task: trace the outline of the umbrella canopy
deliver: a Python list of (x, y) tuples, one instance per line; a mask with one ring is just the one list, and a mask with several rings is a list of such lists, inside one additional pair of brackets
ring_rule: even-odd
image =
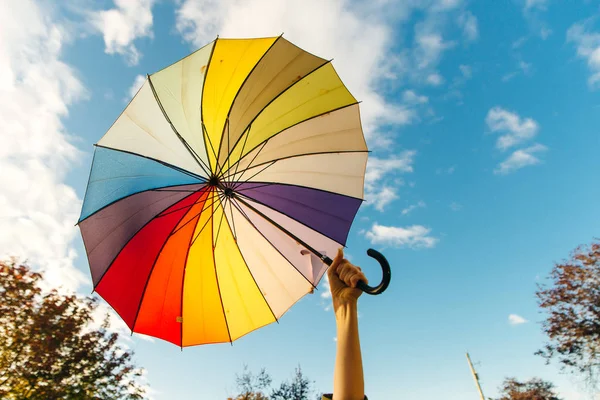
[(353, 220), (363, 200), (364, 176), (368, 152), (361, 127), (358, 103), (339, 78), (330, 62), (303, 50), (281, 37), (250, 39), (218, 39), (159, 72), (150, 75), (130, 103), (97, 144), (79, 223), (96, 292), (114, 308), (132, 330), (183, 346), (232, 341), (281, 317), (294, 303), (317, 286), (327, 267), (323, 261), (345, 243)]

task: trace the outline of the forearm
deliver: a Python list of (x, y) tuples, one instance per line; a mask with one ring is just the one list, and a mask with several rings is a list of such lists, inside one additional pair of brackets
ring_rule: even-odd
[(362, 360), (359, 337), (358, 326), (357, 305), (356, 301), (347, 304), (339, 305), (336, 309), (335, 313), (337, 328), (337, 353), (334, 374), (334, 390), (335, 400), (364, 400), (364, 382)]

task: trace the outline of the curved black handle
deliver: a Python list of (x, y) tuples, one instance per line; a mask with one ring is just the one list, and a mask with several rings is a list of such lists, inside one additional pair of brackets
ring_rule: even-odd
[(390, 266), (386, 258), (379, 252), (373, 249), (368, 249), (367, 254), (371, 257), (376, 259), (379, 263), (382, 269), (383, 276), (380, 284), (376, 287), (372, 287), (362, 281), (358, 281), (357, 287), (366, 293), (372, 295), (376, 295), (380, 294), (386, 290), (390, 282), (391, 278), (391, 271)]

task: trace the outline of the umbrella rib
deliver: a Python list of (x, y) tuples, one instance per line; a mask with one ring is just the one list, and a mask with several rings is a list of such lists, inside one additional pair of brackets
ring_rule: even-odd
[[(309, 210), (318, 212), (322, 210), (319, 209), (314, 207), (309, 206), (306, 204), (302, 202), (292, 199), (288, 199), (284, 197), (271, 194), (272, 197), (276, 197), (280, 199), (286, 200), (289, 202), (301, 205), (302, 206)], [(322, 213), (324, 214), (332, 217), (338, 220), (351, 222), (337, 215), (329, 213)], [(250, 199), (257, 202), (262, 204), (263, 203), (247, 195), (241, 194), (243, 196), (248, 199)], [(239, 193), (240, 191), (236, 192)]]
[[(279, 98), (285, 93), (286, 93), (293, 87), (304, 80), (304, 79), (312, 74), (317, 71), (325, 65), (330, 64), (331, 60), (328, 60), (323, 63), (319, 65), (311, 71), (309, 72), (300, 79), (294, 82), (278, 94), (265, 105), (247, 125), (242, 132), (242, 137), (250, 133), (245, 131), (247, 131), (249, 126), (251, 126), (256, 120), (263, 112), (266, 108)], [(241, 135), (234, 144), (233, 149), (236, 147), (241, 139)], [(228, 159), (231, 155), (231, 153), (230, 152), (227, 156)]]
[(232, 216), (232, 222), (233, 228), (232, 233), (233, 231), (234, 238), (237, 244), (237, 236), (235, 224), (235, 221), (233, 217), (232, 205), (233, 201), (231, 199), (229, 202), (230, 212)]
[[(335, 108), (307, 118), (297, 122), (277, 132), (265, 140), (267, 141), (279, 135), (284, 133), (290, 129), (305, 122), (309, 121), (343, 109), (360, 104), (361, 103), (358, 101), (352, 103)], [(238, 161), (237, 161), (231, 166), (234, 166), (242, 161), (246, 157), (250, 155), (254, 150), (265, 142), (261, 142), (251, 149), (246, 152), (246, 154), (240, 152), (240, 157)]]
[[(236, 193), (240, 193), (245, 191), (257, 189), (263, 187), (271, 186), (280, 184), (282, 183), (276, 182), (265, 182), (267, 183), (256, 184), (256, 186), (252, 186), (247, 188), (244, 188), (236, 190)], [(252, 182), (250, 184), (252, 185), (256, 183)]]
[[(243, 215), (248, 221), (265, 240), (296, 270), (313, 288), (318, 290), (314, 283), (309, 280), (276, 246), (260, 231), (247, 215), (243, 209), (236, 203), (235, 206)], [(265, 219), (269, 222), (273, 224), (272, 220), (271, 220), (263, 214), (258, 212), (252, 207), (249, 206), (244, 202), (238, 198), (239, 201), (243, 203), (259, 215)], [(288, 233), (283, 229), (282, 229), (275, 223), (274, 225), (281, 230), (286, 234)], [(291, 236), (288, 234), (292, 239), (297, 240), (293, 235)]]
[[(211, 203), (209, 204), (205, 203), (205, 205), (200, 212), (195, 215), (195, 217), (190, 220), (186, 222), (186, 224), (192, 221), (196, 217), (200, 217), (203, 213), (203, 212), (207, 210), (210, 205), (212, 205), (212, 202), (214, 202), (214, 194), (210, 197)], [(203, 227), (204, 228), (208, 222), (208, 219), (207, 221)], [(202, 230), (198, 233), (198, 235), (200, 234)], [(194, 241), (193, 240), (192, 245), (195, 241), (195, 238)], [(182, 226), (181, 226), (180, 229), (184, 227)], [(176, 233), (178, 232), (173, 232)]]
[[(143, 210), (156, 204), (166, 199), (168, 199), (168, 197), (166, 198), (162, 198), (151, 203), (146, 205), (146, 206), (138, 208), (135, 212), (130, 215), (124, 220), (115, 227), (113, 229), (111, 233), (112, 233), (126, 223), (137, 214)], [(89, 249), (86, 249), (86, 254), (89, 254), (95, 250), (108, 236), (106, 234), (93, 248)], [(160, 215), (155, 215), (152, 219), (158, 218), (159, 216)], [(177, 202), (179, 201), (181, 200), (177, 200)], [(170, 195), (173, 196), (175, 195)]]
[(214, 206), (215, 200), (214, 202), (214, 197), (213, 195), (213, 200), (211, 204), (211, 206), (213, 209), (213, 210), (209, 218), (203, 226), (198, 233), (194, 238), (192, 242), (192, 246), (194, 244), (197, 239), (201, 234), (211, 220), (214, 215)]
[[(202, 131), (204, 146), (207, 152), (207, 157), (210, 165), (210, 158), (208, 153), (208, 149), (206, 141), (207, 133), (204, 124), (204, 116), (203, 112), (204, 108), (203, 105), (204, 97), (204, 93), (206, 89), (206, 83), (207, 77), (210, 71), (210, 68), (212, 61), (215, 49), (219, 40), (218, 35), (214, 42), (207, 64), (205, 71), (202, 89), (202, 91), (200, 94), (200, 112)], [(212, 173), (212, 170), (209, 164), (209, 169)], [(213, 175), (210, 172), (208, 175), (209, 176)]]
[[(92, 179), (92, 174), (96, 153), (96, 149), (94, 149), (92, 160), (90, 167), (88, 178), (88, 180), (84, 194), (84, 198), (83, 202), (84, 204), (88, 193), (90, 184)], [(79, 217), (75, 225), (76, 227), (80, 222), (84, 221), (81, 218), (81, 217), (83, 213), (83, 206)], [(87, 217), (86, 218), (86, 219), (90, 217), (91, 215)], [(86, 250), (86, 254), (88, 254), (87, 252)]]
[[(262, 296), (273, 317), (278, 324), (279, 321), (266, 298), (251, 270), (248, 265), (247, 261), (246, 261), (244, 256), (238, 243), (236, 239), (235, 243), (247, 269), (251, 276), (255, 284)], [(236, 204), (235, 206), (243, 215), (254, 228), (254, 226), (241, 208)], [(232, 219), (232, 223), (235, 224), (235, 218), (231, 210)], [(229, 201), (230, 205), (234, 201)]]
[[(106, 205), (101, 207), (86, 217), (77, 221), (77, 225), (99, 213), (101, 211), (119, 202), (137, 194), (148, 192), (152, 192), (154, 191), (161, 192), (160, 188), (153, 188), (151, 189), (141, 190), (137, 192), (126, 195), (128, 196), (121, 197), (111, 202)], [(166, 187), (189, 186), (200, 185), (200, 183), (186, 183), (182, 185), (164, 186)], [(185, 191), (190, 193), (196, 193), (197, 191), (202, 189), (196, 190)]]
[(204, 162), (179, 133), (173, 124), (166, 112), (156, 92), (156, 91), (149, 74), (147, 78), (151, 88), (153, 95), (159, 106), (161, 110), (164, 117), (169, 124), (173, 131), (184, 146), (192, 156), (192, 157), (207, 175), (210, 175), (210, 167), (207, 171), (205, 168)]
[(263, 202), (244, 194), (237, 191), (236, 194), (236, 199), (240, 200), (240, 196), (248, 200), (248, 201), (252, 201), (262, 205), (270, 209), (271, 210), (284, 215), (291, 219), (307, 228), (320, 234), (340, 245), (345, 246), (345, 244), (339, 242), (335, 239), (324, 233), (312, 227), (292, 216), (287, 214), (285, 214), (271, 206)]
[[(184, 218), (189, 211), (182, 215), (174, 226), (167, 238), (162, 244), (160, 249), (155, 258), (152, 265), (147, 277), (146, 282), (143, 289), (135, 316), (131, 329), (132, 333), (134, 332), (137, 321), (143, 300), (144, 299), (149, 282), (155, 267), (158, 260), (167, 243), (172, 236), (174, 231)], [(198, 200), (197, 200), (190, 206), (190, 210), (195, 205), (202, 199), (203, 195), (201, 195)], [(186, 258), (187, 260), (187, 253)]]
[[(229, 339), (230, 344), (233, 345), (233, 342), (231, 336), (229, 325), (227, 319), (227, 315), (226, 315), (222, 296), (217, 269), (216, 261), (215, 256), (215, 251), (216, 247), (213, 240), (214, 238), (214, 226), (211, 230), (211, 242), (213, 263), (216, 283), (222, 310), (223, 315), (225, 322)], [(213, 211), (210, 218), (214, 215), (214, 201), (213, 204)]]
[(188, 192), (189, 193), (195, 192), (195, 190), (186, 190), (180, 189), (182, 190), (167, 189), (163, 190), (159, 189), (149, 189), (148, 191), (167, 192), (184, 193)]
[[(265, 57), (279, 40), (283, 35), (279, 35), (281, 36), (277, 37), (256, 63), (248, 74), (244, 79), (242, 83), (238, 88), (227, 114), (226, 121), (227, 126), (229, 130), (229, 118), (234, 105), (242, 89), (250, 77)], [(219, 157), (222, 144), (223, 135), (222, 134), (218, 149)], [(231, 150), (228, 142), (228, 155)], [(229, 136), (228, 141), (229, 143)]]
[[(156, 216), (150, 219), (131, 236), (123, 246), (117, 253), (113, 259), (108, 265), (106, 269), (101, 276), (98, 281), (93, 287), (93, 292), (95, 290), (112, 266), (114, 262), (119, 256), (124, 248), (129, 244), (134, 237), (151, 222), (156, 218)], [(178, 201), (182, 201), (193, 195), (195, 193), (191, 193), (191, 194)], [(169, 205), (160, 212), (163, 212), (173, 205)], [(192, 204), (190, 207), (194, 205)], [(159, 215), (160, 213), (156, 214)]]
[(300, 185), (296, 184), (281, 182), (260, 182), (262, 181), (250, 182), (246, 181), (242, 183), (247, 183), (251, 185), (256, 184), (258, 186), (253, 186), (248, 188), (236, 190), (236, 193), (238, 193), (250, 190), (261, 187), (277, 185), (296, 187), (301, 188), (308, 189), (339, 196), (363, 202), (365, 201), (364, 199), (348, 195), (341, 193), (334, 192), (319, 188)]
[(206, 181), (206, 178), (181, 168), (169, 163), (147, 156), (132, 152), (126, 150), (113, 148), (97, 144), (94, 144), (95, 147), (103, 148), (106, 149), (120, 152), (125, 153), (154, 161), (161, 164), (166, 167), (170, 168), (202, 181)]
[[(228, 149), (228, 153), (230, 150), (230, 133), (229, 120), (227, 120), (227, 135)], [(228, 167), (227, 169), (231, 168), (230, 167), (230, 161), (231, 160), (227, 159), (227, 163)], [(220, 148), (219, 150), (219, 155), (220, 153)]]
[(239, 201), (261, 216), (280, 230), (286, 234), (308, 250), (318, 257), (323, 261), (328, 257), (324, 255), (305, 242), (273, 220), (269, 217), (261, 212), (251, 205), (245, 201), (238, 198)]
[[(241, 153), (239, 154), (243, 154), (250, 132), (251, 128), (251, 126), (250, 125), (248, 128), (249, 131), (244, 140), (244, 142), (242, 146)], [(237, 162), (235, 163), (236, 167), (235, 171), (231, 179), (230, 183), (231, 182), (233, 181), (233, 176), (235, 176), (237, 174), (239, 166), (239, 162)], [(229, 167), (227, 171), (223, 171), (221, 175), (222, 175), (228, 172), (231, 167)]]
[(214, 246), (216, 249), (217, 245), (219, 236), (223, 220), (223, 219), (225, 216), (225, 206), (224, 201), (225, 200), (221, 199), (221, 195), (218, 195), (218, 199), (223, 209), (223, 210), (219, 224), (217, 231), (217, 232), (215, 239)]
[[(190, 240), (187, 249), (186, 256), (184, 264), (184, 269), (182, 275), (181, 292), (180, 307), (181, 327), (180, 332), (180, 336), (181, 350), (183, 350), (183, 325), (185, 322), (183, 319), (184, 312), (183, 308), (184, 304), (184, 292), (185, 278), (187, 267), (187, 263), (189, 255), (192, 245), (192, 238), (200, 220), (200, 215), (198, 215), (194, 228), (190, 236)], [(208, 200), (208, 196), (205, 200), (205, 205)]]
[(343, 150), (341, 151), (337, 150), (335, 151), (326, 151), (306, 153), (290, 155), (265, 161), (248, 168), (246, 170), (254, 168), (267, 164), (272, 163), (271, 165), (277, 162), (295, 158), (318, 155), (335, 154), (342, 154), (365, 153), (370, 153), (370, 150)]
[[(262, 146), (250, 162), (247, 168), (246, 167), (243, 171), (242, 170), (240, 175), (237, 179), (239, 182), (243, 176), (250, 168), (250, 166), (258, 156), (263, 149), (265, 148), (268, 141), (268, 140), (264, 142)], [(235, 176), (233, 176), (231, 177), (232, 181)]]
[(236, 190), (239, 186), (244, 184), (246, 183), (276, 163), (276, 161), (274, 161), (269, 164), (265, 166), (260, 170), (254, 174), (249, 178), (244, 181), (237, 181), (237, 183), (234, 187), (234, 190)]
[[(197, 217), (201, 216), (201, 215), (206, 209), (203, 205), (203, 209), (195, 216), (191, 219), (187, 221), (174, 232), (170, 235), (168, 236), (171, 236), (175, 234), (185, 226), (192, 221)], [(214, 200), (214, 195), (211, 195), (211, 200)], [(158, 217), (165, 216), (163, 215), (162, 215)], [(207, 199), (208, 201), (208, 196)]]
[(205, 137), (208, 138), (209, 144), (213, 154), (215, 156), (215, 160), (217, 171), (220, 170), (218, 158), (214, 148), (210, 137), (207, 130), (206, 129), (204, 122), (202, 122), (202, 127), (204, 134)]

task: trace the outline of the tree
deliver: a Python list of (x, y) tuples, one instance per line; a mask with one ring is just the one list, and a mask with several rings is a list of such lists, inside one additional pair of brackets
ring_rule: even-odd
[(309, 400), (309, 396), (313, 395), (314, 391), (312, 387), (312, 382), (302, 374), (300, 366), (297, 366), (294, 376), (291, 382), (283, 382), (278, 389), (274, 390), (271, 394), (271, 400)]
[(131, 364), (132, 354), (118, 344), (119, 335), (108, 331), (108, 315), (99, 328), (93, 328), (93, 313), (98, 305), (96, 299), (74, 295), (61, 295), (57, 291), (43, 292), (39, 285), (42, 278), (41, 274), (32, 272), (30, 268), (13, 260), (9, 262), (0, 262), (0, 398), (7, 399), (143, 399), (144, 389), (137, 383), (142, 371)]
[(501, 390), (501, 397), (496, 400), (562, 400), (554, 393), (554, 386), (551, 382), (544, 381), (538, 378), (534, 378), (525, 382), (521, 382), (513, 378), (507, 378), (503, 383)]
[(552, 286), (539, 286), (537, 293), (540, 307), (549, 314), (543, 324), (543, 330), (550, 340), (543, 348), (535, 353), (545, 358), (548, 363), (552, 358), (557, 358), (562, 369), (584, 374), (590, 383), (597, 382), (600, 360), (600, 242), (596, 241), (590, 245), (577, 248), (566, 262), (556, 264), (551, 273)]
[(247, 365), (244, 365), (244, 369), (242, 375), (236, 375), (236, 383), (239, 393), (234, 399), (230, 398), (227, 400), (269, 400), (269, 397), (264, 392), (270, 387), (272, 380), (264, 368), (256, 375), (249, 371)]
[(249, 371), (245, 364), (242, 375), (236, 375), (236, 385), (239, 393), (234, 397), (229, 397), (228, 400), (309, 400), (310, 396), (315, 393), (312, 387), (313, 383), (303, 375), (299, 365), (296, 369), (292, 380), (281, 383), (277, 389), (272, 390), (270, 395), (264, 394), (269, 392), (272, 383), (272, 379), (265, 369), (261, 369), (260, 373), (255, 375)]

